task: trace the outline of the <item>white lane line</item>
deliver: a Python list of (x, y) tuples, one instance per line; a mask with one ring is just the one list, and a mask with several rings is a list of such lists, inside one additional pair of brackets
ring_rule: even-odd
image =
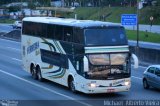
[(93, 106), (87, 103), (83, 102), (82, 102), (78, 100), (76, 100), (76, 99), (66, 95), (52, 90), (48, 88), (35, 83), (22, 78), (10, 73), (4, 71), (0, 69), (0, 72), (12, 77), (13, 77), (19, 80), (23, 81), (32, 85), (40, 88), (50, 92), (64, 97), (68, 99), (73, 100), (76, 102), (86, 106)]
[(144, 66), (140, 66), (139, 64), (139, 67), (147, 69), (146, 68), (148, 67)]
[[(140, 65), (137, 67), (145, 68), (146, 69), (148, 67), (144, 66), (140, 66)], [(132, 66), (134, 66), (133, 63)]]
[(16, 58), (12, 58), (13, 60), (20, 61), (21, 63), (22, 60)]
[(15, 58), (13, 58), (9, 56), (3, 55), (5, 54), (0, 54), (0, 56), (4, 56), (3, 57), (11, 59), (15, 61), (20, 61), (21, 63), (22, 60)]
[(130, 77), (135, 78), (141, 80), (142, 80), (142, 78), (133, 76)]
[(9, 49), (16, 50), (16, 51), (20, 51), (20, 49), (10, 47), (6, 47)]
[(0, 40), (6, 41), (14, 43), (16, 43), (20, 44), (21, 42), (14, 41), (5, 39), (1, 39), (0, 37)]

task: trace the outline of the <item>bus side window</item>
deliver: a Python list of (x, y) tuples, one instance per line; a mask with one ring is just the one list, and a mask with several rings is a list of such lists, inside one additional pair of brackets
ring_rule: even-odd
[(54, 38), (55, 34), (55, 25), (49, 24), (47, 26), (47, 38), (49, 38), (54, 39), (55, 37)]
[(40, 36), (46, 38), (47, 36), (47, 24), (43, 23), (40, 24), (41, 28), (41, 32), (40, 30), (41, 34)]
[(22, 26), (22, 34), (26, 34), (26, 32), (27, 22), (23, 21)]
[(32, 35), (32, 22), (23, 22), (24, 26), (23, 28), (24, 32), (23, 33), (27, 35)]
[(41, 28), (41, 23), (34, 23), (34, 28), (33, 29), (35, 30), (34, 33), (36, 36), (41, 36), (41, 32), (42, 26)]
[(71, 27), (64, 27), (64, 41), (71, 42), (72, 42), (73, 34), (73, 28)]
[(63, 40), (63, 26), (57, 25), (56, 24), (55, 35), (55, 39), (58, 40)]
[(74, 41), (73, 39), (74, 43), (76, 43), (83, 44), (84, 42), (84, 38), (83, 29), (77, 28), (75, 28), (73, 32), (74, 32), (73, 36), (74, 34)]

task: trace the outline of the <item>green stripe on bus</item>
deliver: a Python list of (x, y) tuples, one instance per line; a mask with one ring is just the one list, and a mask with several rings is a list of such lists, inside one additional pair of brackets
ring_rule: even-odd
[(63, 54), (63, 52), (59, 46), (56, 41), (53, 41), (60, 52), (61, 53)]
[(61, 73), (54, 75), (50, 76), (50, 78), (61, 78), (65, 75), (66, 71), (66, 69), (63, 69)]

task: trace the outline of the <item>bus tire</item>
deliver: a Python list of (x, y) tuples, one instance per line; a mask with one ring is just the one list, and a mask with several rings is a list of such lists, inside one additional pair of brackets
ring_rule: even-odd
[(36, 68), (37, 75), (37, 79), (42, 82), (44, 81), (42, 80), (44, 80), (42, 76), (40, 67), (38, 65)]
[(70, 76), (68, 80), (68, 86), (70, 90), (74, 93), (76, 93), (77, 92), (75, 88), (75, 83), (73, 77)]
[(31, 69), (30, 67), (31, 71), (31, 74), (33, 78), (33, 79), (37, 80), (38, 77), (37, 74), (34, 64), (31, 64)]

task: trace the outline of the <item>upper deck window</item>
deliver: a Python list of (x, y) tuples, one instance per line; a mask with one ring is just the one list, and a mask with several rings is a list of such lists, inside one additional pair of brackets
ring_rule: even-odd
[(123, 27), (108, 27), (110, 28), (96, 29), (86, 29), (85, 32), (85, 45), (88, 46), (110, 46), (123, 45), (127, 45), (128, 43), (126, 36), (125, 31)]

